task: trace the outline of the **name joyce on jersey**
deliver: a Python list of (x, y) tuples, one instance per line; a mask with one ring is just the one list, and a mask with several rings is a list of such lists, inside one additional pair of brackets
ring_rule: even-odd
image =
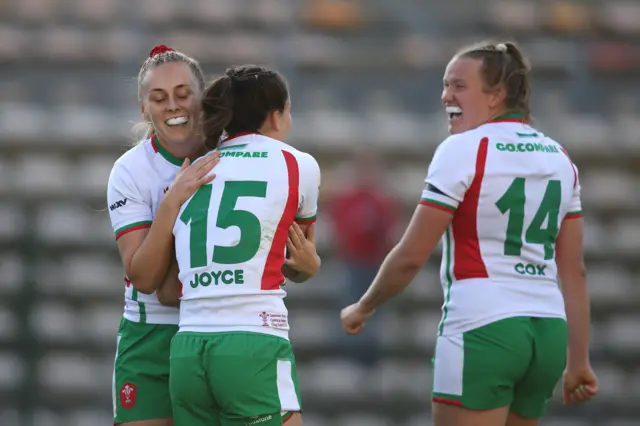
[(227, 269), (228, 270), (221, 270), (206, 272), (195, 273), (190, 281), (190, 286), (195, 289), (199, 286), (205, 287), (223, 285), (240, 285), (244, 284), (244, 270), (238, 269), (231, 270)]

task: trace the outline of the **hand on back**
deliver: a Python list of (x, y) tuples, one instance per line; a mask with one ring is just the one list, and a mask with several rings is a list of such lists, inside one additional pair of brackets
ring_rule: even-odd
[(186, 158), (174, 181), (168, 190), (165, 198), (170, 199), (178, 205), (184, 204), (199, 188), (215, 179), (216, 174), (208, 174), (219, 161), (220, 152), (216, 151), (212, 151), (206, 155), (200, 160), (191, 165), (190, 160)]

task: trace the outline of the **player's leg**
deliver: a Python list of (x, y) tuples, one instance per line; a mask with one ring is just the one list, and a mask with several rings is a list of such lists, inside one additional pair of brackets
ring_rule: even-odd
[(566, 356), (568, 333), (566, 322), (562, 319), (556, 318), (530, 318), (534, 335), (533, 359), (527, 372), (516, 385), (514, 393), (514, 400), (511, 406), (512, 413), (506, 426), (537, 426), (541, 417), (545, 414), (549, 400), (552, 398), (554, 389), (561, 378), (566, 362)]
[(171, 349), (170, 392), (173, 409), (173, 417), (175, 426), (219, 426), (218, 408), (210, 389), (206, 368), (203, 358), (207, 338), (200, 333), (177, 333), (172, 342)]
[(286, 426), (302, 426), (303, 424), (302, 420), (302, 416), (300, 412), (286, 412), (281, 416), (282, 420), (282, 424)]
[(434, 360), (433, 415), (435, 426), (504, 426), (513, 397), (515, 385), (527, 371), (533, 355), (533, 332), (530, 327), (529, 319), (517, 317), (498, 321), (459, 335), (438, 336)]
[(114, 423), (129, 426), (172, 426), (172, 416), (169, 389), (169, 355), (171, 339), (177, 330), (177, 326), (137, 323), (122, 319), (118, 333), (118, 340), (113, 379), (113, 399)]
[(220, 407), (220, 426), (243, 426), (247, 425), (266, 426), (298, 426), (302, 424), (301, 409), (295, 362), (290, 342), (283, 338), (257, 333), (217, 333), (212, 336), (207, 349), (209, 377), (214, 396)]

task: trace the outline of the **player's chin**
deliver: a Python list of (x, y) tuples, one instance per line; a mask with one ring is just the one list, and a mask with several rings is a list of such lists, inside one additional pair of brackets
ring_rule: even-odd
[(168, 139), (175, 143), (185, 143), (194, 138), (194, 131), (188, 123), (184, 125), (173, 126), (169, 126), (165, 129)]

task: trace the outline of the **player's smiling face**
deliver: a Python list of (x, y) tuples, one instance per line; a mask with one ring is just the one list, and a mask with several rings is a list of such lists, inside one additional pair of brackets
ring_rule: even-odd
[(194, 140), (198, 133), (199, 91), (197, 82), (187, 63), (177, 62), (163, 64), (148, 71), (144, 82), (141, 107), (144, 118), (152, 123), (156, 133), (160, 139), (169, 143), (180, 143)]
[(500, 102), (499, 95), (496, 91), (486, 91), (481, 75), (482, 61), (480, 60), (455, 56), (446, 68), (443, 80), (443, 86), (442, 101), (445, 107), (448, 118), (450, 134), (455, 134), (467, 131), (477, 127), (485, 123), (495, 116), (496, 108)]

